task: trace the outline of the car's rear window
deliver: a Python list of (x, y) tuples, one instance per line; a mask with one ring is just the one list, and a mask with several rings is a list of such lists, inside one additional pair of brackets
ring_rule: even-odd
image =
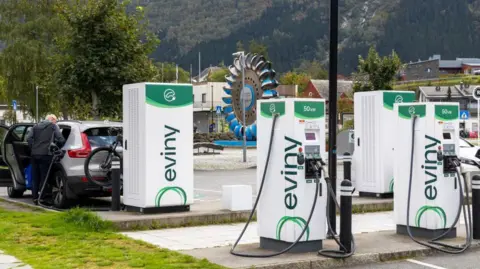
[(108, 128), (109, 127), (102, 127), (98, 128), (91, 128), (84, 131), (88, 138), (89, 142), (92, 147), (97, 147), (108, 146), (110, 145), (116, 140), (117, 132), (116, 130)]

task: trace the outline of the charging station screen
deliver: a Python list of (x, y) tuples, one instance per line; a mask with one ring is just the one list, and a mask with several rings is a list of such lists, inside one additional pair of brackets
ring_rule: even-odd
[(449, 133), (443, 133), (443, 139), (451, 139), (451, 134)]
[(316, 140), (315, 135), (315, 133), (305, 133), (306, 139), (307, 140)]

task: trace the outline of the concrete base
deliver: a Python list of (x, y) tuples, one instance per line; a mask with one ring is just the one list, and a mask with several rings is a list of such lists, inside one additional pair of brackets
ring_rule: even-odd
[[(322, 249), (323, 245), (323, 240), (316, 240), (313, 241), (298, 242), (293, 248), (288, 251), (288, 253), (300, 253), (317, 252)], [(268, 238), (260, 237), (260, 248), (279, 252), (291, 246), (292, 243), (274, 239)]]
[(142, 208), (138, 207), (130, 206), (126, 205), (124, 209), (128, 212), (136, 212), (144, 214), (149, 214), (166, 213), (183, 212), (190, 211), (190, 205), (182, 206), (161, 207)]
[[(414, 238), (419, 238), (432, 239), (437, 237), (441, 235), (447, 231), (449, 229), (443, 229), (431, 230), (423, 228), (414, 227), (410, 227), (410, 230)], [(397, 231), (396, 229), (397, 234), (404, 235), (408, 236), (407, 226), (403, 225), (397, 225)], [(450, 232), (443, 237), (443, 239), (447, 239), (456, 238), (457, 236), (457, 232), (456, 228), (453, 228)]]
[(359, 196), (362, 197), (378, 198), (387, 199), (393, 198), (394, 193), (381, 193), (363, 192), (359, 192)]

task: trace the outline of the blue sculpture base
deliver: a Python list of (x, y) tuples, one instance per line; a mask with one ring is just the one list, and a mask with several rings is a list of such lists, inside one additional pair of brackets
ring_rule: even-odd
[[(236, 147), (240, 148), (243, 147), (243, 141), (241, 140), (231, 140), (233, 141), (227, 140), (217, 140), (213, 142), (215, 143), (213, 144), (218, 145), (226, 147)], [(248, 147), (255, 147), (256, 149), (257, 143), (256, 141), (246, 141), (247, 148)]]

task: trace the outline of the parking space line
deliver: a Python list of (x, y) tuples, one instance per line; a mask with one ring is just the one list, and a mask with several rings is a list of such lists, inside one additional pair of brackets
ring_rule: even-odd
[(446, 268), (438, 266), (431, 264), (426, 263), (411, 259), (407, 259), (406, 261), (420, 265), (431, 268), (436, 269), (446, 269)]

